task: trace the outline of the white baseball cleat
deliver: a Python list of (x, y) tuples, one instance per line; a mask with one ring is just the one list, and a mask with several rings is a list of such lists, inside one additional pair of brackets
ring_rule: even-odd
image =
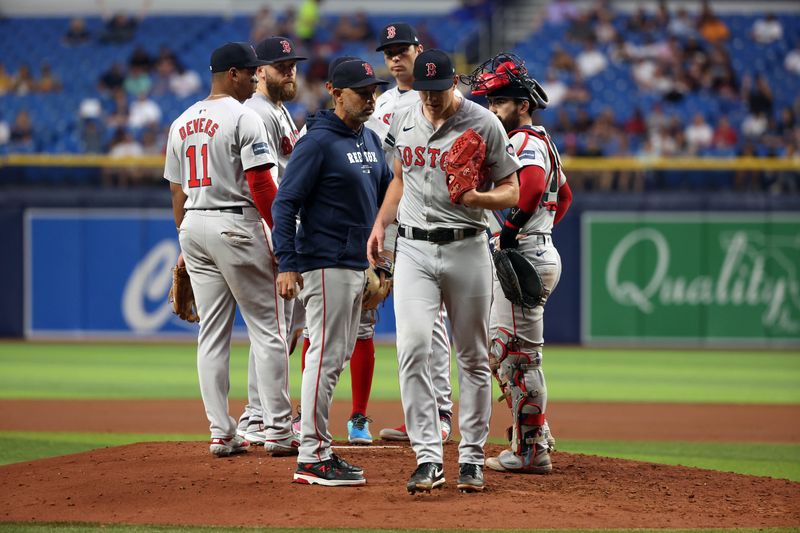
[(243, 437), (252, 445), (260, 446), (264, 444), (266, 437), (265, 426), (261, 420), (251, 420), (246, 429)]
[(510, 450), (505, 450), (496, 457), (487, 458), (485, 462), (486, 467), (496, 471), (541, 474), (549, 474), (552, 470), (552, 465), (549, 454), (545, 445), (541, 444), (536, 444), (536, 452), (532, 464), (528, 466), (523, 466), (523, 462), (521, 457), (516, 455)]
[(237, 435), (231, 438), (212, 438), (211, 441), (209, 450), (211, 454), (220, 457), (226, 457), (232, 455), (246, 452), (251, 444), (248, 441), (242, 438)]
[(295, 434), (281, 439), (266, 439), (264, 442), (265, 451), (273, 456), (282, 456), (297, 455), (300, 444), (299, 438)]

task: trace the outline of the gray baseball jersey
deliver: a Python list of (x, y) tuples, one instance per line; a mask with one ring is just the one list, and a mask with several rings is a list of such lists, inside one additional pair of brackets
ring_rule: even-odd
[(270, 146), (277, 159), (277, 175), (273, 174), (279, 186), (295, 144), (299, 137), (299, 133), (291, 115), (283, 104), (277, 105), (261, 92), (257, 91), (244, 105), (256, 111), (264, 122), (269, 138)]
[(442, 163), (454, 141), (467, 129), (472, 128), (483, 137), (486, 143), (486, 163), (490, 168), (490, 179), (496, 182), (515, 172), (521, 165), (500, 121), (486, 109), (464, 98), (458, 110), (442, 127), (435, 131), (429, 120), (424, 117), (421, 102), (396, 114), (384, 142), (394, 150), (394, 155), (402, 161), (404, 193), (398, 209), (398, 222), (403, 225), (429, 230), (436, 227), (457, 228), (485, 228), (489, 224), (485, 209), (453, 205), (450, 200)]
[[(557, 190), (566, 183), (566, 177), (563, 172), (558, 151), (556, 147), (543, 127), (535, 126), (530, 129), (537, 134), (534, 135), (520, 130), (511, 136), (511, 141), (523, 166), (538, 166), (544, 170), (546, 178), (543, 202), (557, 202)], [(522, 234), (531, 233), (548, 234), (552, 232), (555, 214), (555, 210), (544, 208), (541, 204), (528, 221), (519, 229)], [(553, 191), (551, 186), (554, 179), (558, 180), (557, 186)], [(556, 176), (556, 168), (559, 176)]]
[(215, 209), (234, 206), (253, 206), (244, 170), (262, 165), (275, 165), (276, 161), (269, 149), (265, 127), (257, 114), (231, 97), (203, 101), (193, 104), (173, 122), (169, 131), (164, 178), (180, 185), (187, 196), (186, 209)]
[(450, 202), (442, 162), (456, 138), (471, 127), (484, 137), (487, 145), (487, 161), (491, 169), (491, 180), (497, 182), (514, 173), (521, 166), (499, 120), (486, 109), (463, 99), (456, 112), (435, 131), (430, 121), (424, 116), (421, 103), (394, 115), (385, 143), (393, 148), (402, 165), (403, 193), (398, 210), (399, 224), (427, 230), (477, 229), (476, 235), (441, 243), (413, 239), (401, 230), (397, 245), (394, 288), (400, 385), (408, 434), (418, 462), (443, 463), (441, 429), (429, 363), (433, 322), (443, 302), (451, 321), (461, 388), (459, 422), (461, 441), (459, 448), (459, 463), (484, 464), (483, 447), (487, 439), (491, 407), (491, 375), (488, 364), (489, 330), (489, 314), (492, 296), (492, 265), (485, 231), (487, 220), (483, 209), (454, 205)]
[(198, 373), (201, 392), (210, 426), (212, 439), (230, 439), (236, 433), (236, 423), (228, 411), (230, 341), (232, 330), (232, 317), (238, 305), (246, 322), (254, 356), (256, 372), (260, 379), (258, 388), (263, 411), (264, 441), (272, 451), (295, 453), (298, 443), (291, 433), (291, 406), (288, 393), (288, 353), (285, 328), (282, 321), (283, 305), (275, 293), (275, 272), (268, 228), (254, 206), (243, 170), (276, 163), (268, 146), (264, 124), (257, 114), (231, 97), (199, 101), (185, 111), (170, 127), (164, 175), (167, 180), (180, 184), (187, 197), (185, 204), (187, 210), (179, 231), (179, 240), (191, 281), (201, 321), (198, 342)]

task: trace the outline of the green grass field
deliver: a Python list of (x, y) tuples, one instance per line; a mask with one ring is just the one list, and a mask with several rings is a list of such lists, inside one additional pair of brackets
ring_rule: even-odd
[[(654, 350), (600, 349), (553, 347), (546, 349), (545, 366), (550, 397), (563, 401), (728, 403), (733, 404), (800, 404), (800, 353), (781, 351)], [(0, 399), (154, 399), (199, 398), (194, 345), (176, 344), (73, 344), (0, 342)], [(800, 481), (800, 444), (774, 444), (749, 442), (744, 431), (742, 443), (695, 443), (559, 440), (559, 450), (566, 451), (783, 478)], [(48, 433), (48, 437), (22, 432), (0, 433), (0, 465), (136, 442), (158, 440), (205, 440), (207, 435)], [(394, 346), (379, 346), (372, 397), (376, 399), (400, 399)], [(73, 530), (135, 532), (224, 531), (216, 528), (97, 527), (90, 525), (40, 525), (0, 524), (0, 530), (36, 532)], [(234, 345), (231, 363), (232, 398), (246, 398), (247, 346)], [(300, 357), (291, 357), (291, 396), (299, 396)], [(345, 372), (335, 394), (338, 399), (349, 398), (349, 372)], [(457, 378), (452, 381), (457, 395)]]

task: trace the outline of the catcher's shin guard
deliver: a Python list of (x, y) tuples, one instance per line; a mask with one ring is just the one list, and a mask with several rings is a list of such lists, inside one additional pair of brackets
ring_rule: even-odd
[(499, 382), (505, 398), (512, 412), (513, 423), (508, 433), (512, 451), (522, 462), (522, 470), (535, 467), (536, 444), (542, 437), (542, 426), (544, 422), (544, 413), (542, 407), (546, 402), (546, 389), (541, 367), (542, 354), (537, 351), (524, 352), (519, 349), (519, 340), (505, 328), (499, 328), (497, 336), (492, 342), (490, 354), (490, 365), (495, 376)]

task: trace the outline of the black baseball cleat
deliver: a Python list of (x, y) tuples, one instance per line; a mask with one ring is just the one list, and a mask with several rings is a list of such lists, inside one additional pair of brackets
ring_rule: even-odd
[(351, 464), (344, 459), (332, 452), (331, 458), (336, 466), (340, 469), (344, 471), (349, 472), (363, 476), (364, 472), (363, 468), (359, 466)]
[(361, 486), (366, 484), (366, 479), (360, 474), (340, 468), (338, 462), (332, 458), (328, 460), (316, 463), (299, 463), (293, 478), (295, 483), (312, 485), (315, 484), (326, 486)]
[(416, 470), (407, 483), (407, 489), (410, 494), (414, 494), (417, 492), (431, 492), (432, 489), (442, 486), (445, 482), (443, 464), (439, 463), (426, 462), (418, 465)]
[(481, 492), (485, 489), (485, 485), (482, 465), (463, 463), (460, 466), (460, 472), (457, 487), (462, 493)]

